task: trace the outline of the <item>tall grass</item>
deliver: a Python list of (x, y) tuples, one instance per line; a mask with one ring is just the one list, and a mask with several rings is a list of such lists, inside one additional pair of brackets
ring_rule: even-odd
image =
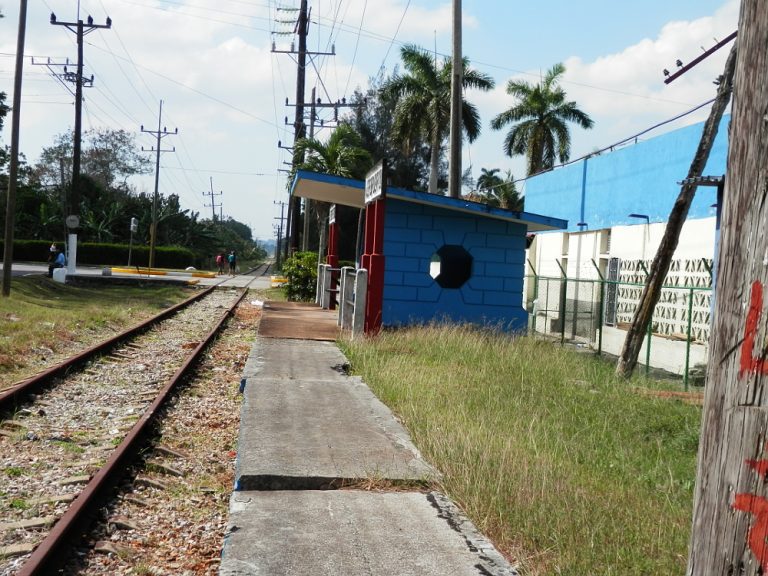
[(0, 299), (0, 389), (17, 380), (41, 370), (58, 355), (71, 355), (89, 345), (140, 321), (189, 296), (190, 291), (177, 287), (156, 287), (146, 288), (122, 286), (82, 287), (59, 284), (41, 276), (13, 278), (10, 297)]
[(444, 474), (443, 490), (459, 503), (476, 524), (527, 575), (550, 574), (575, 575), (682, 574), (685, 569), (701, 409), (673, 400), (637, 395), (626, 382), (615, 379), (611, 366), (553, 344), (523, 337), (513, 338), (465, 327), (434, 326), (387, 332), (374, 339), (343, 344), (355, 372), (362, 375), (377, 395), (401, 417), (424, 456)]

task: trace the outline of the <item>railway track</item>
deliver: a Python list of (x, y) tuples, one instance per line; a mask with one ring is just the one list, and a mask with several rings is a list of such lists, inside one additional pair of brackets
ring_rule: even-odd
[(248, 291), (210, 289), (149, 321), (138, 326), (0, 394), (0, 412), (5, 416), (0, 422), (0, 574), (31, 575), (54, 573), (74, 539), (81, 535), (127, 470), (153, 429), (165, 403)]

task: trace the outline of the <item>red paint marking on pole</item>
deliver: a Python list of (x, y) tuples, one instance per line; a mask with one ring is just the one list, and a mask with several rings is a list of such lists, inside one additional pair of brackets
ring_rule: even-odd
[(755, 516), (755, 521), (748, 533), (748, 544), (750, 549), (764, 570), (768, 570), (768, 499), (751, 494), (736, 494), (734, 500), (732, 507), (737, 510), (743, 511), (751, 514)]
[(753, 352), (755, 336), (757, 331), (759, 322), (762, 316), (763, 300), (763, 285), (758, 281), (754, 281), (751, 287), (750, 304), (746, 319), (744, 335), (741, 351), (739, 377), (742, 378), (746, 375), (759, 373), (764, 374), (768, 374), (768, 360), (763, 357), (754, 357)]
[(764, 477), (768, 474), (768, 460), (746, 460), (747, 465), (754, 470), (759, 474)]

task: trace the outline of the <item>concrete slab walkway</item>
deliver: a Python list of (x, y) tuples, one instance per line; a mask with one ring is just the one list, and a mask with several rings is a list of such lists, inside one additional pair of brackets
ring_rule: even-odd
[(446, 497), (430, 488), (439, 475), (423, 460), (400, 423), (359, 378), (347, 376), (348, 361), (333, 343), (294, 339), (257, 338), (244, 371), (244, 402), (242, 407), (235, 490), (231, 498), (229, 524), (219, 573), (226, 576), (282, 575), (330, 576), (347, 575), (396, 575), (487, 575), (513, 576), (516, 572)]

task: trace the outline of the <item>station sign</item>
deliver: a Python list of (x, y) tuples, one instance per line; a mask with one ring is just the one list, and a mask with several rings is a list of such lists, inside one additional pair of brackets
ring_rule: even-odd
[(366, 205), (386, 196), (386, 184), (385, 175), (386, 171), (385, 160), (381, 160), (366, 174), (364, 199)]
[(335, 224), (336, 222), (336, 204), (332, 204), (329, 210), (329, 224)]

